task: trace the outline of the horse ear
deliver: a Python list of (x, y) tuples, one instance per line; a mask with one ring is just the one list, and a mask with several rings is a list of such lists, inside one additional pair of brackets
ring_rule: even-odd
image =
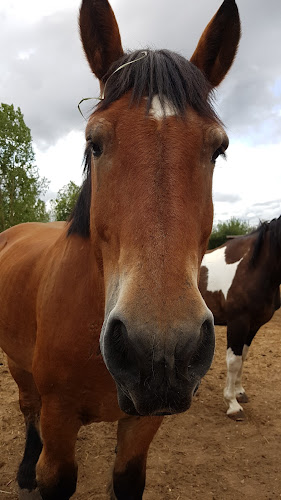
[(80, 34), (84, 50), (90, 66), (94, 73), (100, 81), (108, 70), (112, 63), (122, 56), (123, 52), (120, 35), (116, 19), (110, 5), (107, 0), (83, 0), (81, 5), (79, 22), (80, 28)]
[(190, 60), (195, 65), (202, 71), (213, 87), (219, 85), (229, 70), (235, 57), (239, 42), (241, 32), (239, 14), (235, 0), (224, 0), (223, 4), (209, 23), (203, 33), (200, 39), (195, 51)]

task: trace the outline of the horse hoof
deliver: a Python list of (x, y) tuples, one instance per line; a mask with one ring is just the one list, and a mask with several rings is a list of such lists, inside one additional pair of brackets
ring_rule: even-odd
[(246, 403), (250, 400), (249, 399), (246, 393), (241, 393), (237, 395), (236, 398), (239, 403)]
[(243, 410), (240, 410), (240, 411), (233, 413), (227, 414), (227, 416), (231, 419), (235, 421), (244, 421), (245, 419), (245, 415)]
[(19, 492), (19, 500), (42, 500), (41, 494), (40, 493), (38, 489), (30, 491), (31, 490), (25, 489), (20, 489)]

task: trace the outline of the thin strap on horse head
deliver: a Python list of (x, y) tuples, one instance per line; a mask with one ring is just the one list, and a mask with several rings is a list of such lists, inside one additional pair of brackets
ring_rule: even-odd
[(132, 61), (130, 61), (120, 66), (110, 75), (105, 83), (103, 90), (100, 97), (91, 97), (83, 98), (79, 101), (78, 105), (78, 109), (83, 118), (87, 121), (82, 112), (80, 106), (82, 103), (83, 102), (89, 100), (95, 100), (93, 99), (99, 100), (103, 100), (104, 98), (106, 87), (108, 81), (114, 74), (122, 69), (126, 66), (130, 64), (132, 64), (147, 56), (147, 51), (143, 51), (141, 57), (138, 58)]
[(106, 87), (108, 83), (108, 80), (113, 77), (113, 75), (122, 69), (126, 66), (130, 64), (132, 64), (142, 59), (148, 55), (148, 51), (146, 50), (144, 51), (142, 51), (141, 56), (133, 60), (127, 62), (119, 66), (107, 79), (104, 85), (104, 86), (103, 90), (101, 94), (101, 98), (102, 100), (104, 99)]
[(276, 253), (281, 253), (281, 216), (278, 218), (273, 219), (269, 222), (264, 222), (260, 223), (259, 227), (254, 231), (251, 234), (257, 233), (257, 238), (254, 244), (253, 252), (251, 258), (249, 262), (250, 266), (255, 267), (257, 263), (259, 256), (264, 244), (266, 234), (269, 233), (269, 237), (270, 251)]

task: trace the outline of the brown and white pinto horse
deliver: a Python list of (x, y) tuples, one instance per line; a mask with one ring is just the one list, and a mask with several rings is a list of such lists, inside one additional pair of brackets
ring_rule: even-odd
[(25, 224), (10, 229), (0, 235), (0, 343), (8, 357), (10, 370), (19, 387), (20, 406), (25, 418), (27, 435), (25, 453), (18, 472), (20, 496), (48, 500), (68, 500), (76, 489), (77, 469), (75, 458), (75, 443), (80, 426), (94, 422), (119, 420), (117, 451), (109, 493), (111, 499), (142, 499), (148, 448), (165, 414), (179, 413), (188, 409), (197, 386), (211, 364), (214, 348), (213, 318), (198, 289), (200, 265), (212, 226), (212, 177), (215, 160), (227, 147), (227, 137), (210, 104), (210, 93), (226, 75), (235, 56), (240, 34), (239, 14), (234, 0), (225, 0), (203, 34), (190, 62), (180, 56), (165, 50), (124, 54), (115, 17), (107, 0), (83, 0), (80, 13), (80, 27), (83, 46), (92, 71), (99, 79), (104, 98), (90, 117), (86, 130), (85, 181), (70, 221), (66, 224)]
[(252, 341), (259, 328), (270, 320), (274, 313), (280, 306), (281, 260), (281, 217), (268, 223), (262, 223), (257, 230), (247, 235), (228, 240), (224, 245), (205, 254), (202, 263), (199, 288), (208, 306), (214, 314), (215, 325), (227, 325), (227, 378), (224, 393), (224, 398), (228, 407), (227, 415), (235, 420), (241, 420), (245, 418), (242, 406), (238, 403), (248, 402), (248, 398), (242, 385), (242, 374), (243, 364)]

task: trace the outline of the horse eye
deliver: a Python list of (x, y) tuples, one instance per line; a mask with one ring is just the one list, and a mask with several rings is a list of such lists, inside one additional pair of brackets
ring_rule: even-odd
[(216, 161), (216, 160), (219, 156), (223, 156), (225, 160), (226, 157), (225, 150), (223, 146), (219, 146), (221, 147), (217, 149), (214, 153), (211, 158), (211, 161), (214, 165)]
[(103, 151), (101, 145), (97, 143), (92, 143), (92, 145), (91, 146), (93, 155), (95, 158), (99, 158), (101, 155)]

